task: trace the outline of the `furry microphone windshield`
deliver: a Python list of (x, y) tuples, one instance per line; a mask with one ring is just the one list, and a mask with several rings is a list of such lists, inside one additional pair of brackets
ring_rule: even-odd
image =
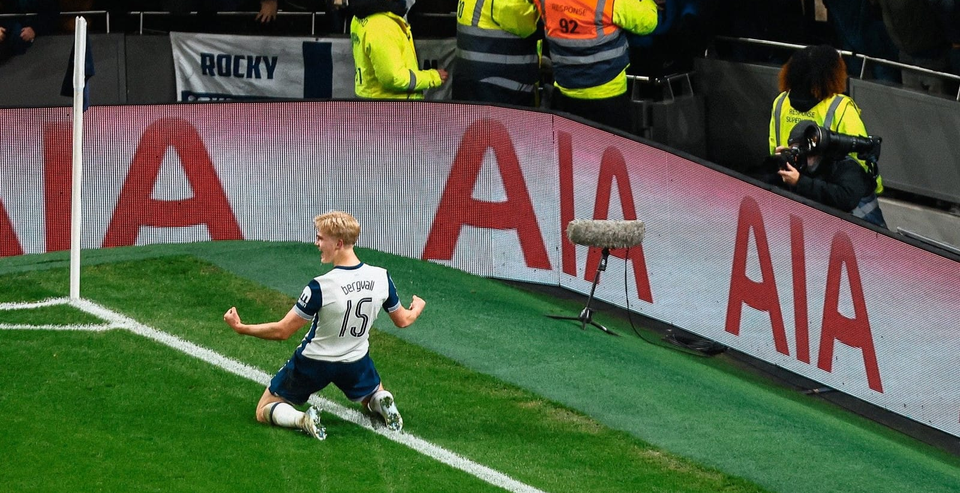
[(641, 244), (645, 233), (645, 224), (639, 220), (592, 220), (576, 219), (569, 222), (566, 231), (571, 242), (581, 245), (614, 249), (621, 248), (627, 248)]

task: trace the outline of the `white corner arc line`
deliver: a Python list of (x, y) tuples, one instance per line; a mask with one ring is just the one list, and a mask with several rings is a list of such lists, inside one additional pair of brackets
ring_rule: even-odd
[[(161, 343), (239, 376), (267, 386), (272, 377), (261, 370), (180, 338), (145, 325), (133, 319), (112, 311), (91, 301), (82, 299), (57, 298), (35, 303), (0, 303), (0, 310), (28, 308), (68, 304), (108, 322), (107, 328), (121, 328)], [(543, 491), (514, 479), (489, 467), (479, 464), (448, 450), (407, 433), (396, 433), (388, 430), (384, 427), (373, 427), (366, 416), (357, 410), (343, 406), (327, 399), (315, 395), (310, 398), (311, 403), (340, 418), (372, 431), (445, 464), (470, 474), (493, 485), (515, 493), (544, 493)], [(66, 326), (59, 326), (60, 331)]]

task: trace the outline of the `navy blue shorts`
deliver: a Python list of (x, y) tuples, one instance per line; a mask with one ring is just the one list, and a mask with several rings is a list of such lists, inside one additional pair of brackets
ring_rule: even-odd
[(302, 405), (307, 401), (310, 395), (323, 389), (331, 383), (335, 385), (352, 401), (359, 401), (376, 391), (381, 383), (381, 379), (368, 352), (365, 356), (356, 361), (347, 363), (319, 361), (304, 357), (299, 353), (294, 354), (272, 379), (269, 388), (270, 392), (297, 405)]

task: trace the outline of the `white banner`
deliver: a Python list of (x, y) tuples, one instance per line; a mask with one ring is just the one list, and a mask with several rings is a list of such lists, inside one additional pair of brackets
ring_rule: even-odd
[[(258, 99), (354, 99), (354, 66), (350, 38), (318, 38), (200, 34), (175, 32), (170, 35), (176, 78), (177, 99), (181, 102)], [(456, 39), (415, 40), (420, 67), (444, 68), (453, 73)], [(449, 83), (426, 93), (427, 100), (449, 99), (451, 89)]]

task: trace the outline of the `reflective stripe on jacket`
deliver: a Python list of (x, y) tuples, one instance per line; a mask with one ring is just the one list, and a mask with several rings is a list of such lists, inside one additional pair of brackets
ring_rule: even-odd
[(657, 8), (653, 0), (536, 0), (542, 18), (550, 50), (556, 84), (565, 95), (583, 99), (599, 99), (620, 95), (626, 91), (626, 68), (629, 64), (629, 49), (623, 29), (642, 35), (652, 32), (657, 24)]
[(457, 17), (457, 69), (456, 76), (504, 87), (511, 90), (531, 92), (539, 77), (539, 60), (536, 37), (531, 35), (536, 32), (539, 15), (533, 5), (526, 0), (462, 0), (458, 6)]
[[(811, 120), (823, 127), (841, 134), (860, 136), (868, 136), (860, 115), (862, 111), (850, 97), (840, 94), (825, 98), (808, 111), (802, 112), (794, 108), (790, 103), (789, 92), (783, 92), (775, 98), (772, 108), (768, 140), (770, 153), (774, 154), (778, 146), (787, 146), (790, 132), (797, 123), (804, 120)], [(865, 171), (870, 173), (870, 166), (851, 153), (851, 158), (858, 162)], [(883, 190), (882, 180), (878, 173), (876, 177), (876, 186), (875, 193), (880, 194)]]
[(424, 90), (440, 86), (442, 82), (438, 70), (419, 70), (417, 57), (409, 25), (402, 17), (390, 12), (374, 13), (364, 18), (354, 17), (351, 23), (351, 37), (355, 70), (355, 93), (357, 97), (384, 99), (422, 99)]

